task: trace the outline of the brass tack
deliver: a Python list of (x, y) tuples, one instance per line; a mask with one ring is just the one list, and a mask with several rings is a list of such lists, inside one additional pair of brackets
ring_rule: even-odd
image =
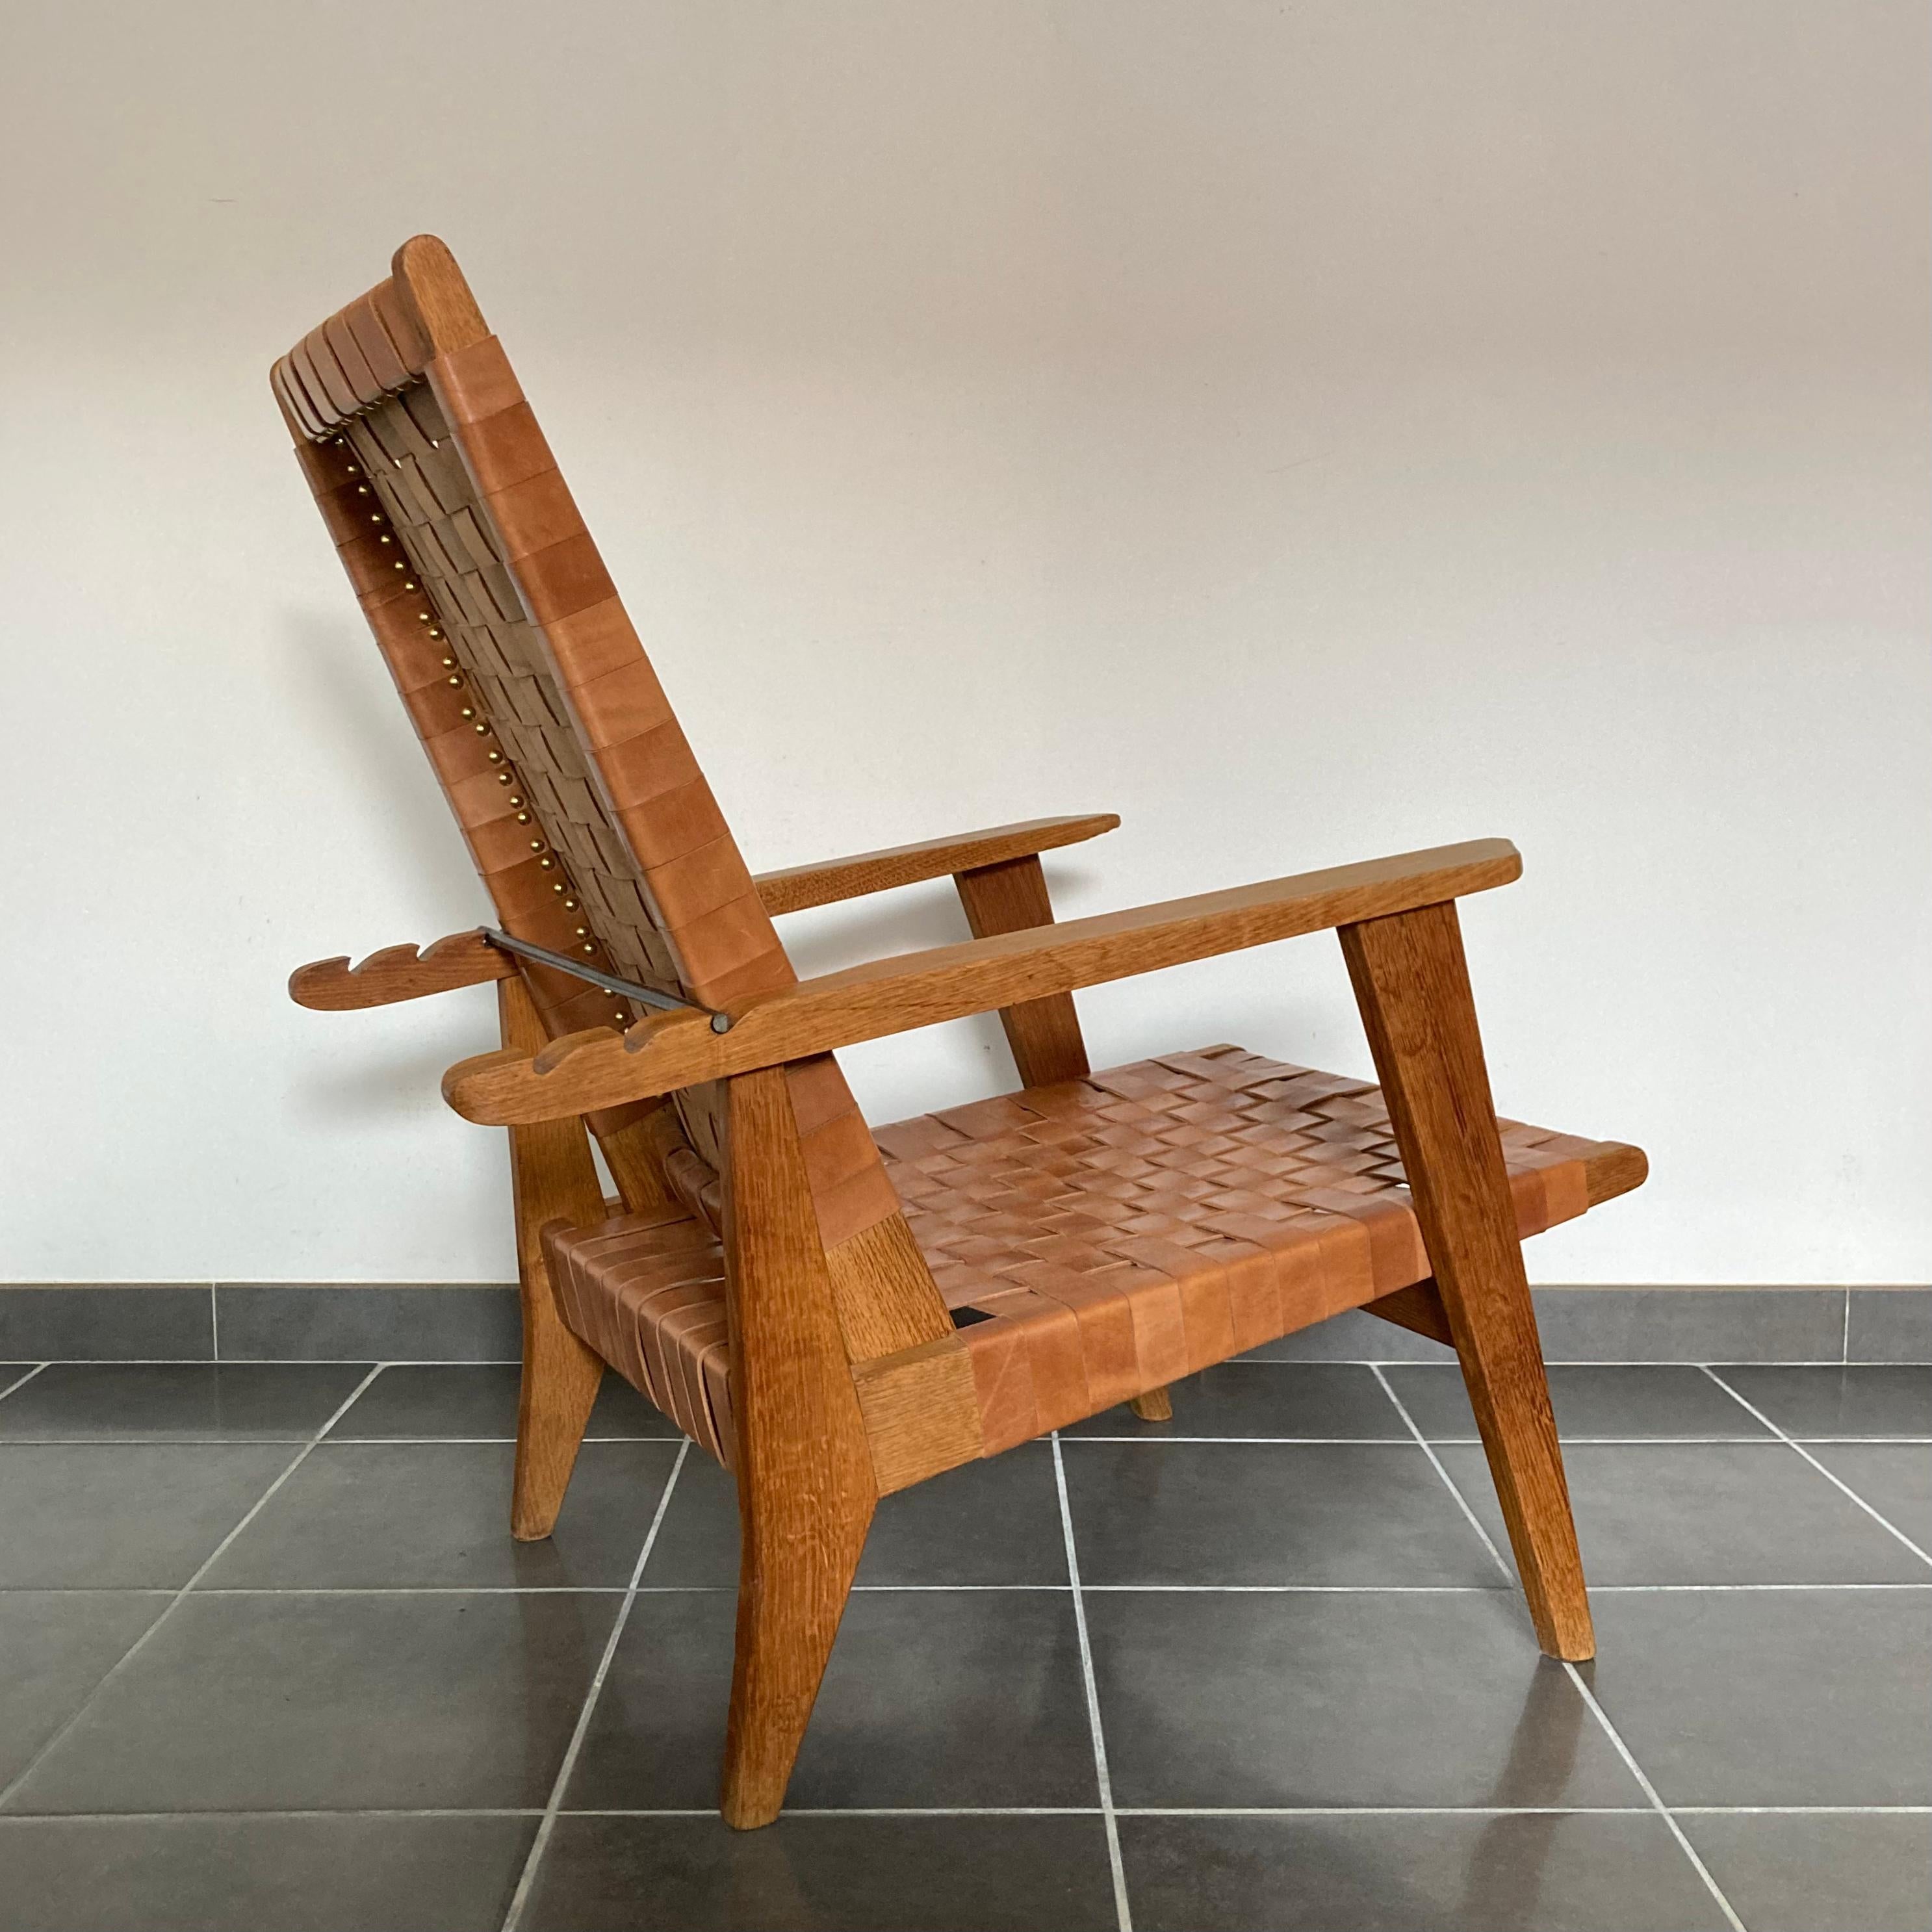
[(357, 492), (358, 495), (366, 496), (370, 494), (369, 487), (366, 484), (358, 485)]
[(596, 949), (594, 943), (586, 943), (580, 950), (586, 955), (594, 954)]
[(554, 860), (548, 856), (538, 860), (541, 869), (554, 869)]
[(418, 622), (427, 624), (432, 621), (432, 614), (428, 611), (418, 612)]
[(384, 520), (380, 512), (371, 514), (370, 519), (372, 524), (380, 524)]
[(502, 784), (508, 784), (513, 782), (513, 776), (510, 772), (506, 770), (496, 773), (498, 782)]
[[(400, 560), (393, 561), (392, 568), (398, 571), (405, 571), (407, 567), (405, 562)], [(414, 587), (406, 584), (405, 589)]]
[(352, 463), (346, 466), (346, 473), (352, 476), (358, 473), (358, 466)]
[(493, 764), (497, 764), (502, 761), (504, 754), (500, 750), (492, 749), (488, 754), (488, 760)]
[[(407, 591), (414, 591), (418, 587), (413, 580), (406, 580), (404, 589)], [(406, 569), (408, 566), (399, 560), (395, 566), (398, 569)]]
[(580, 938), (590, 937), (588, 928), (581, 926), (575, 928), (575, 936)]
[(339, 436), (334, 439), (334, 446), (339, 448), (346, 446), (346, 439)]
[(452, 687), (459, 686), (462, 681), (460, 674), (452, 674), (446, 682)]
[(478, 722), (473, 728), (478, 735), (488, 735), (490, 728), (486, 722)]
[(521, 796), (512, 794), (508, 802), (514, 808), (521, 807), (526, 802)]
[[(552, 889), (554, 892), (562, 894), (567, 890), (564, 882), (559, 881), (553, 884)], [(566, 900), (566, 904), (571, 903)]]
[(472, 718), (476, 716), (473, 706), (465, 706), (461, 710), (460, 715), (466, 720)]
[(392, 539), (390, 536), (386, 534), (380, 537), (379, 542), (381, 544), (388, 545), (392, 544)]
[[(579, 902), (573, 897), (566, 897), (562, 903), (566, 909), (574, 910), (578, 908)], [(557, 889), (562, 890), (565, 889), (560, 885)]]
[(452, 657), (446, 656), (440, 661), (444, 668), (451, 668), (454, 667), (457, 661)]
[(440, 639), (443, 634), (439, 628), (431, 627), (426, 634), (431, 639)]
[(530, 822), (530, 814), (526, 811), (517, 812), (516, 822), (526, 824)]
[(544, 850), (544, 842), (540, 838), (530, 841), (530, 849), (536, 852), (541, 852)]

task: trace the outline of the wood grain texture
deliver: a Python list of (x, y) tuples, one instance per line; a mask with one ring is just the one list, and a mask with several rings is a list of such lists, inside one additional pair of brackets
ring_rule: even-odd
[(983, 1455), (984, 1448), (977, 1394), (970, 1354), (958, 1334), (947, 1336), (856, 1367), (853, 1376), (866, 1424), (879, 1494), (893, 1492)]
[(464, 277), (447, 245), (435, 236), (424, 234), (410, 238), (396, 250), (392, 262), (392, 280), (398, 296), (437, 356), (464, 349), (484, 338), (489, 332)]
[(1042, 819), (857, 854), (850, 856), (758, 874), (753, 880), (768, 914), (778, 914), (833, 903), (1078, 843), (1118, 827), (1118, 814), (1103, 814)]
[(352, 966), (348, 955), (312, 962), (296, 969), (288, 981), (290, 996), (296, 1004), (316, 1011), (356, 1010), (405, 1000), (464, 986), (510, 979), (518, 970), (514, 956), (492, 945), (477, 931), (447, 935), (422, 950), (406, 944), (382, 949)]
[(955, 1334), (950, 1316), (903, 1215), (896, 1212), (826, 1250), (826, 1260), (848, 1359), (856, 1364)]
[(727, 1305), (732, 1347), (732, 1406), (739, 1432), (736, 1467), (741, 1524), (741, 1563), (735, 1658), (722, 1797), (724, 1819), (736, 1828), (756, 1828), (776, 1818), (832, 1644), (877, 1499), (865, 1422), (849, 1368), (812, 1203), (796, 1121), (784, 1070), (770, 1068), (735, 1078), (728, 1089), (729, 1163), (726, 1186)]
[(1485, 840), (1390, 857), (872, 962), (751, 998), (735, 1010), (729, 1031), (719, 1034), (704, 1016), (662, 1015), (644, 1022), (620, 1038), (602, 1028), (562, 1036), (531, 1060), (500, 1053), (460, 1062), (444, 1076), (443, 1097), (464, 1118), (490, 1125), (542, 1119), (616, 1105), (920, 1027), (1491, 889), (1520, 876), (1520, 857), (1508, 841)]
[[(604, 1372), (603, 1360), (563, 1324), (541, 1238), (545, 1225), (560, 1219), (586, 1228), (602, 1222), (607, 1210), (581, 1120), (562, 1120), (511, 1128), (511, 1159), (523, 1330), (523, 1358), (512, 1511), (512, 1534), (520, 1540), (540, 1540), (550, 1534), (562, 1502)], [(506, 1044), (519, 1049), (544, 1040), (542, 1021), (520, 976), (503, 980), (499, 988), (500, 1018)]]
[(667, 1178), (659, 1137), (665, 1130), (676, 1130), (678, 1139), (682, 1138), (670, 1102), (660, 1102), (639, 1117), (615, 1129), (597, 1129), (598, 1142), (628, 1214), (656, 1215), (680, 1205), (679, 1196)]
[(1539, 1641), (1546, 1654), (1576, 1661), (1594, 1655), (1594, 1634), (1563, 1466), (1454, 906), (1443, 904), (1342, 927), (1340, 934), (1440, 1296), (1459, 1357)]
[(1438, 1292), (1432, 1278), (1363, 1304), (1364, 1312), (1448, 1346), (1454, 1346), (1454, 1335)]
[[(1091, 1070), (1072, 994), (1061, 992), (1000, 1008), (1001, 1022), (1022, 1087), (1040, 1086), (1085, 1076)], [(1029, 854), (956, 873), (955, 884), (975, 939), (1054, 924), (1051, 899), (1039, 857)]]
[(1167, 1422), (1172, 1419), (1174, 1412), (1171, 1394), (1167, 1387), (1147, 1390), (1131, 1400), (1129, 1405), (1131, 1411), (1138, 1419), (1150, 1423)]

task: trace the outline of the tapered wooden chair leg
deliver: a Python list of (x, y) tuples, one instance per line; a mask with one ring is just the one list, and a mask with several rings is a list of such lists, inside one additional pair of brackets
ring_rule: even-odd
[(872, 1514), (869, 1501), (837, 1515), (819, 1516), (816, 1498), (803, 1492), (752, 1492), (741, 1474), (742, 1550), (734, 1679), (727, 1731), (721, 1810), (726, 1823), (740, 1830), (763, 1826), (777, 1817), (841, 1621)]
[[(550, 1534), (564, 1498), (604, 1371), (602, 1360), (566, 1327), (558, 1310), (541, 1238), (542, 1227), (560, 1217), (586, 1227), (599, 1222), (607, 1211), (582, 1121), (571, 1118), (509, 1130), (522, 1316), (523, 1355), (512, 1511), (512, 1534), (520, 1540), (541, 1540)], [(540, 1051), (547, 1036), (521, 977), (499, 982), (500, 1016), (505, 1046), (526, 1052)]]
[(1594, 1655), (1594, 1638), (1580, 1557), (1454, 906), (1447, 903), (1342, 927), (1340, 934), (1437, 1285), (1460, 1360), (1537, 1634), (1546, 1654), (1576, 1660)]
[(739, 1829), (760, 1826), (776, 1819), (833, 1642), (876, 1502), (877, 1484), (822, 1248), (785, 1072), (778, 1067), (739, 1077), (729, 1082), (727, 1276), (741, 1531), (741, 1568), (735, 1659), (721, 1804), (724, 1821)]
[(1172, 1420), (1173, 1408), (1170, 1390), (1163, 1387), (1147, 1391), (1130, 1400), (1131, 1412), (1140, 1420), (1148, 1422), (1163, 1422)]

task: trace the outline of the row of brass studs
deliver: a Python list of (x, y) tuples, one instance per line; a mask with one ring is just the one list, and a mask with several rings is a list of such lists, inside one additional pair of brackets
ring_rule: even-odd
[[(500, 784), (513, 788), (508, 801), (518, 824), (536, 829), (524, 796), (514, 789), (518, 782), (502, 749), (493, 746), (486, 754)], [(446, 644), (441, 661), (450, 688), (462, 688), (464, 681), (459, 662), (450, 652), (444, 632), (431, 609), (419, 610), (417, 620), (427, 626), (426, 636)], [(492, 728), (473, 700), (461, 706), (460, 714), (479, 736), (494, 736)], [(566, 877), (552, 881), (551, 889), (566, 910), (581, 914), (581, 904)], [(558, 862), (541, 835), (530, 838), (530, 848), (543, 871), (555, 871)], [(589, 925), (580, 922), (574, 928), (579, 952), (593, 958), (599, 948)], [(404, 590), (422, 595), (427, 603), (429, 596), (408, 574), (408, 562), (399, 558), (392, 561), (392, 569), (404, 574)], [(610, 1016), (611, 1023), (624, 1028), (631, 1024), (631, 1016), (621, 1005)], [(379, 527), (388, 520), (380, 510), (370, 512), (370, 524)], [(362, 481), (356, 486), (358, 497), (373, 495), (370, 484)], [(352, 461), (345, 466), (348, 476), (360, 476), (359, 466)], [(386, 532), (378, 538), (381, 545), (393, 545), (393, 538)], [(334, 447), (347, 448), (346, 438), (336, 437)]]

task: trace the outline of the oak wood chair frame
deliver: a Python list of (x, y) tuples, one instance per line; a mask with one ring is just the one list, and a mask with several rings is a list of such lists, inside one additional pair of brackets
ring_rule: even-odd
[[(758, 875), (745, 874), (515, 382), (448, 249), (421, 236), (398, 250), (388, 278), (305, 338), (274, 366), (272, 384), (306, 474), (508, 932), (603, 974), (597, 986), (470, 933), (298, 969), (290, 990), (307, 1007), (347, 1010), (494, 982), (502, 1048), (452, 1067), (442, 1090), (465, 1119), (508, 1128), (524, 1342), (511, 1530), (539, 1539), (556, 1520), (606, 1363), (614, 1364), (736, 1472), (742, 1534), (736, 1653), (724, 1752), (722, 1814), (742, 1828), (776, 1816), (878, 1498), (1004, 1445), (991, 1418), (989, 1316), (941, 1294), (894, 1198), (830, 1055), (858, 1042), (998, 1009), (1030, 1119), (1099, 1098), (1071, 995), (1076, 989), (1319, 930), (1337, 932), (1382, 1088), (1329, 1083), (1392, 1133), (1406, 1187), (1295, 1209), (1292, 1229), (1336, 1228), (1408, 1261), (1357, 1267), (1347, 1292), (1268, 1290), (1280, 1331), (1354, 1306), (1452, 1346), (1460, 1363), (1539, 1642), (1556, 1658), (1592, 1654), (1591, 1618), (1522, 1252), (1526, 1178), (1570, 1189), (1558, 1219), (1636, 1186), (1646, 1171), (1636, 1148), (1520, 1131), (1507, 1164), (1458, 931), (1457, 899), (1515, 880), (1521, 863), (1507, 842), (1478, 840), (1056, 925), (1040, 856), (1113, 829), (1112, 814), (1046, 819)], [(972, 939), (798, 981), (770, 934), (770, 916), (946, 877), (956, 884)], [(1166, 1373), (1252, 1344), (1219, 1330), (1068, 1400), (1085, 1413), (1127, 1396), (1143, 1418), (1168, 1414)], [(607, 1202), (591, 1156), (594, 1138), (620, 1192)], [(628, 983), (668, 997), (654, 1010), (611, 990)], [(1004, 1328), (1044, 1334), (1060, 1304)], [(1029, 1423), (1072, 1419), (1040, 1392)], [(1215, 1048), (1172, 1078), (1216, 1075)], [(694, 866), (704, 890), (680, 902)]]

